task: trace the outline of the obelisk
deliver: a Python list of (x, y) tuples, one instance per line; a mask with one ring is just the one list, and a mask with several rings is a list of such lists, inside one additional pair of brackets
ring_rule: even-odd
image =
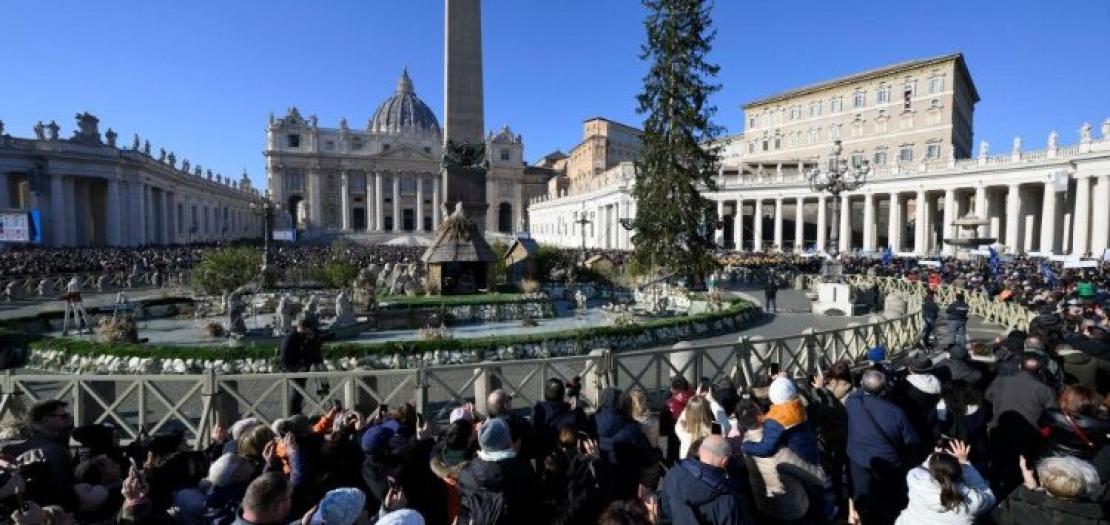
[(449, 215), (461, 201), (465, 215), (483, 231), (488, 206), (486, 192), (486, 169), (488, 165), (483, 137), (484, 129), (483, 77), (481, 39), (481, 15), (480, 0), (445, 0), (444, 105), (445, 129), (443, 155), (443, 169), (444, 205)]

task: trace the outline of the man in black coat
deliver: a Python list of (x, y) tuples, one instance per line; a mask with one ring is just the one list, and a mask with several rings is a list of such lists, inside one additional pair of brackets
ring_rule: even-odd
[[(322, 339), (316, 336), (313, 324), (306, 318), (298, 322), (297, 329), (283, 338), (279, 348), (279, 362), (284, 372), (305, 372), (310, 371), (313, 365), (322, 364)], [(301, 413), (303, 402), (303, 396), (298, 389), (294, 388), (290, 398), (290, 416)], [(306, 378), (299, 378), (292, 380), (302, 389), (306, 388)]]
[(768, 312), (777, 312), (777, 303), (776, 298), (779, 287), (777, 276), (770, 274), (767, 279), (764, 289), (765, 295), (764, 310)]
[(924, 325), (921, 336), (922, 345), (928, 348), (932, 348), (932, 344), (930, 340), (933, 331), (939, 314), (939, 307), (935, 300), (935, 293), (930, 289), (926, 294), (922, 304), (922, 313)]
[(541, 459), (554, 449), (558, 441), (559, 432), (565, 427), (577, 432), (583, 432), (587, 430), (587, 418), (582, 408), (565, 401), (565, 387), (563, 381), (557, 378), (550, 378), (545, 385), (544, 394), (544, 400), (535, 404), (532, 411), (532, 424), (533, 436), (536, 441), (536, 458)]
[(946, 311), (948, 322), (951, 323), (951, 332), (954, 344), (961, 346), (966, 345), (966, 325), (968, 320), (969, 310), (969, 306), (966, 302), (963, 293), (958, 293), (955, 298), (955, 301), (949, 305)]

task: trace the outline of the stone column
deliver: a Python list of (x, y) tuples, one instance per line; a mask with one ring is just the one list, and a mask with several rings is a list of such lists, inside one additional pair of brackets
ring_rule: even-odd
[(374, 231), (376, 228), (376, 209), (379, 205), (377, 201), (377, 195), (374, 183), (375, 174), (370, 172), (364, 172), (365, 192), (365, 203), (366, 231)]
[[(83, 222), (86, 218), (79, 212), (86, 208), (78, 198), (75, 186), (76, 181), (75, 177), (65, 177), (63, 180), (63, 192), (64, 196), (62, 200), (63, 206), (66, 244), (70, 246), (78, 245), (82, 239), (78, 235), (78, 231), (77, 226), (79, 222)], [(148, 199), (147, 202), (149, 207), (149, 191), (147, 195)]]
[(398, 173), (393, 176), (392, 183), (392, 202), (393, 224), (393, 231), (402, 231), (403, 227), (402, 221), (400, 199), (400, 183), (402, 175)]
[(839, 252), (846, 253), (851, 251), (852, 241), (852, 231), (850, 223), (851, 204), (850, 196), (846, 194), (841, 196), (841, 211), (839, 219)]
[(380, 171), (375, 171), (373, 175), (374, 181), (374, 190), (373, 194), (374, 198), (375, 226), (375, 230), (379, 232), (384, 231), (384, 203), (382, 198), (383, 190), (383, 178)]
[(762, 202), (762, 198), (758, 198), (755, 202), (755, 207), (753, 219), (753, 228), (754, 232), (753, 243), (753, 252), (763, 252), (763, 231)]
[(820, 194), (818, 197), (817, 222), (817, 227), (816, 250), (823, 252), (827, 251), (827, 209), (826, 198), (824, 194)]
[(1040, 244), (1037, 249), (1043, 254), (1056, 253), (1056, 185), (1050, 181), (1045, 183), (1045, 194), (1043, 194), (1041, 204), (1041, 235)]
[(433, 230), (436, 229), (442, 220), (441, 215), (441, 205), (442, 203), (440, 185), (440, 178), (438, 175), (433, 178), (433, 191), (432, 206)]
[(941, 230), (942, 234), (943, 252), (946, 255), (951, 255), (955, 253), (955, 247), (944, 241), (945, 238), (954, 238), (953, 228), (952, 223), (955, 219), (956, 211), (956, 198), (954, 189), (946, 189), (944, 196), (943, 224)]
[[(170, 215), (168, 194), (165, 188), (160, 190), (159, 202), (161, 221), (161, 242), (164, 244), (170, 244), (172, 232), (170, 228)], [(235, 232), (229, 230), (232, 234)]]
[(119, 184), (115, 177), (112, 176), (107, 179), (106, 190), (106, 237), (107, 243), (111, 246), (121, 246), (125, 244), (121, 236), (120, 202), (119, 195)]
[(1076, 199), (1073, 217), (1072, 254), (1082, 256), (1088, 252), (1090, 246), (1088, 242), (1091, 222), (1090, 216), (1090, 177), (1085, 175), (1076, 175)]
[(145, 197), (144, 185), (140, 181), (136, 180), (137, 181), (129, 186), (132, 192), (132, 201), (135, 207), (134, 215), (132, 224), (133, 240), (133, 245), (140, 245), (145, 244), (146, 234), (145, 208), (147, 204)]
[(870, 252), (875, 250), (875, 237), (876, 231), (875, 226), (875, 219), (874, 198), (871, 192), (864, 194), (863, 235), (863, 252)]
[(801, 253), (804, 249), (804, 197), (797, 197), (796, 202), (795, 227), (794, 236), (794, 252)]
[(309, 198), (310, 208), (308, 214), (311, 226), (318, 230), (322, 228), (323, 224), (322, 203), (322, 176), (317, 170), (309, 170), (307, 173), (310, 193)]
[(734, 244), (737, 251), (743, 251), (743, 201), (739, 199), (736, 202), (736, 210), (734, 216)]
[(8, 184), (8, 174), (0, 171), (0, 209), (12, 207), (12, 206)]
[(919, 190), (916, 195), (915, 210), (915, 226), (914, 253), (921, 256), (927, 252), (926, 225), (926, 206), (925, 202), (927, 193), (923, 190)]
[(423, 221), (424, 213), (423, 209), (424, 199), (424, 195), (423, 191), (424, 187), (423, 182), (424, 178), (423, 175), (417, 175), (417, 182), (416, 203), (415, 212), (415, 231), (424, 231)]
[(343, 231), (349, 231), (351, 228), (351, 204), (349, 184), (349, 170), (342, 170), (340, 176), (340, 181), (341, 217), (340, 226)]
[[(990, 220), (987, 202), (986, 188), (982, 185), (978, 185), (975, 190), (975, 214), (978, 218), (988, 221)], [(979, 237), (987, 237), (989, 230), (989, 223), (978, 227), (977, 229)]]
[(888, 247), (894, 252), (900, 251), (900, 209), (899, 194), (893, 191), (890, 195), (890, 199), (888, 225)]
[[(723, 246), (724, 242), (724, 231), (723, 226), (718, 229), (715, 225), (714, 238), (714, 242), (719, 247)], [(724, 200), (717, 200), (716, 202), (718, 219), (723, 225), (724, 215)]]
[(1110, 175), (1105, 174), (1097, 176), (1093, 200), (1093, 215), (1091, 237), (1091, 251), (1094, 257), (1101, 257), (1107, 248), (1110, 235)]
[(935, 209), (935, 200), (931, 199), (926, 193), (924, 211), (924, 227), (923, 225), (925, 240), (926, 254), (936, 251), (936, 246), (932, 241), (932, 235), (934, 230), (932, 226), (933, 217)]
[(782, 197), (777, 197), (775, 200), (775, 212), (773, 238), (774, 246), (774, 251), (782, 251), (783, 245), (783, 201)]
[(1020, 248), (1019, 232), (1021, 212), (1020, 185), (1016, 184), (1010, 184), (1007, 189), (1006, 206), (1005, 231), (1005, 245), (1010, 253), (1017, 253)]
[(64, 192), (63, 176), (59, 174), (52, 174), (50, 177), (50, 197), (49, 220), (48, 225), (53, 234), (52, 242), (54, 246), (61, 247), (66, 245), (66, 230), (65, 217)]

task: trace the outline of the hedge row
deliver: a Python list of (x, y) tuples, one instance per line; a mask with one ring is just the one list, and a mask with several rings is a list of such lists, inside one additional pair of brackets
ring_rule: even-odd
[[(587, 341), (600, 337), (638, 336), (651, 329), (673, 327), (722, 320), (752, 309), (752, 303), (736, 299), (720, 312), (698, 314), (690, 316), (655, 319), (623, 326), (607, 326), (542, 333), (428, 341), (392, 341), (370, 344), (336, 342), (326, 344), (323, 349), (324, 359), (333, 359), (371, 355), (414, 354), (438, 351), (483, 350), (509, 346), (572, 340)], [(70, 355), (89, 356), (112, 356), (124, 358), (194, 359), (211, 360), (270, 359), (276, 357), (276, 344), (262, 344), (239, 347), (201, 347), (163, 346), (144, 344), (109, 344), (69, 339), (49, 338), (30, 343), (32, 350), (60, 351)]]

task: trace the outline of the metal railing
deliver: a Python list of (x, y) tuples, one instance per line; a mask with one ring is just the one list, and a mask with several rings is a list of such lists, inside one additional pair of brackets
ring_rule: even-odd
[[(198, 448), (208, 444), (210, 430), (217, 418), (226, 425), (242, 417), (254, 417), (267, 424), (290, 413), (294, 395), (300, 394), (306, 413), (320, 412), (337, 399), (345, 406), (367, 410), (381, 404), (415, 403), (418, 410), (434, 419), (446, 418), (446, 411), (464, 401), (481, 400), (494, 388), (503, 388), (518, 400), (518, 409), (542, 399), (544, 383), (550, 378), (582, 377), (582, 401), (588, 406), (595, 405), (602, 387), (642, 388), (652, 395), (662, 395), (674, 374), (715, 379), (728, 375), (742, 388), (753, 387), (760, 378), (769, 376), (771, 364), (798, 378), (839, 360), (862, 361), (867, 349), (880, 343), (896, 351), (916, 343), (921, 328), (920, 299), (924, 285), (893, 278), (850, 276), (848, 282), (858, 285), (877, 285), (881, 293), (902, 292), (907, 298), (907, 313), (896, 317), (874, 316), (868, 323), (777, 338), (742, 336), (735, 343), (697, 344), (688, 347), (617, 352), (597, 350), (588, 355), (398, 369), (255, 374), (225, 374), (213, 370), (197, 375), (87, 375), (5, 373), (0, 379), (0, 418), (6, 421), (20, 417), (32, 402), (54, 398), (68, 401), (77, 424), (109, 422), (118, 428), (123, 441), (134, 439), (143, 431), (153, 433), (175, 427), (183, 431)], [(978, 293), (964, 290), (972, 313), (1001, 326), (1026, 328), (1032, 315), (1018, 305), (995, 302)], [(943, 285), (937, 291), (939, 302), (948, 302), (961, 290)]]

